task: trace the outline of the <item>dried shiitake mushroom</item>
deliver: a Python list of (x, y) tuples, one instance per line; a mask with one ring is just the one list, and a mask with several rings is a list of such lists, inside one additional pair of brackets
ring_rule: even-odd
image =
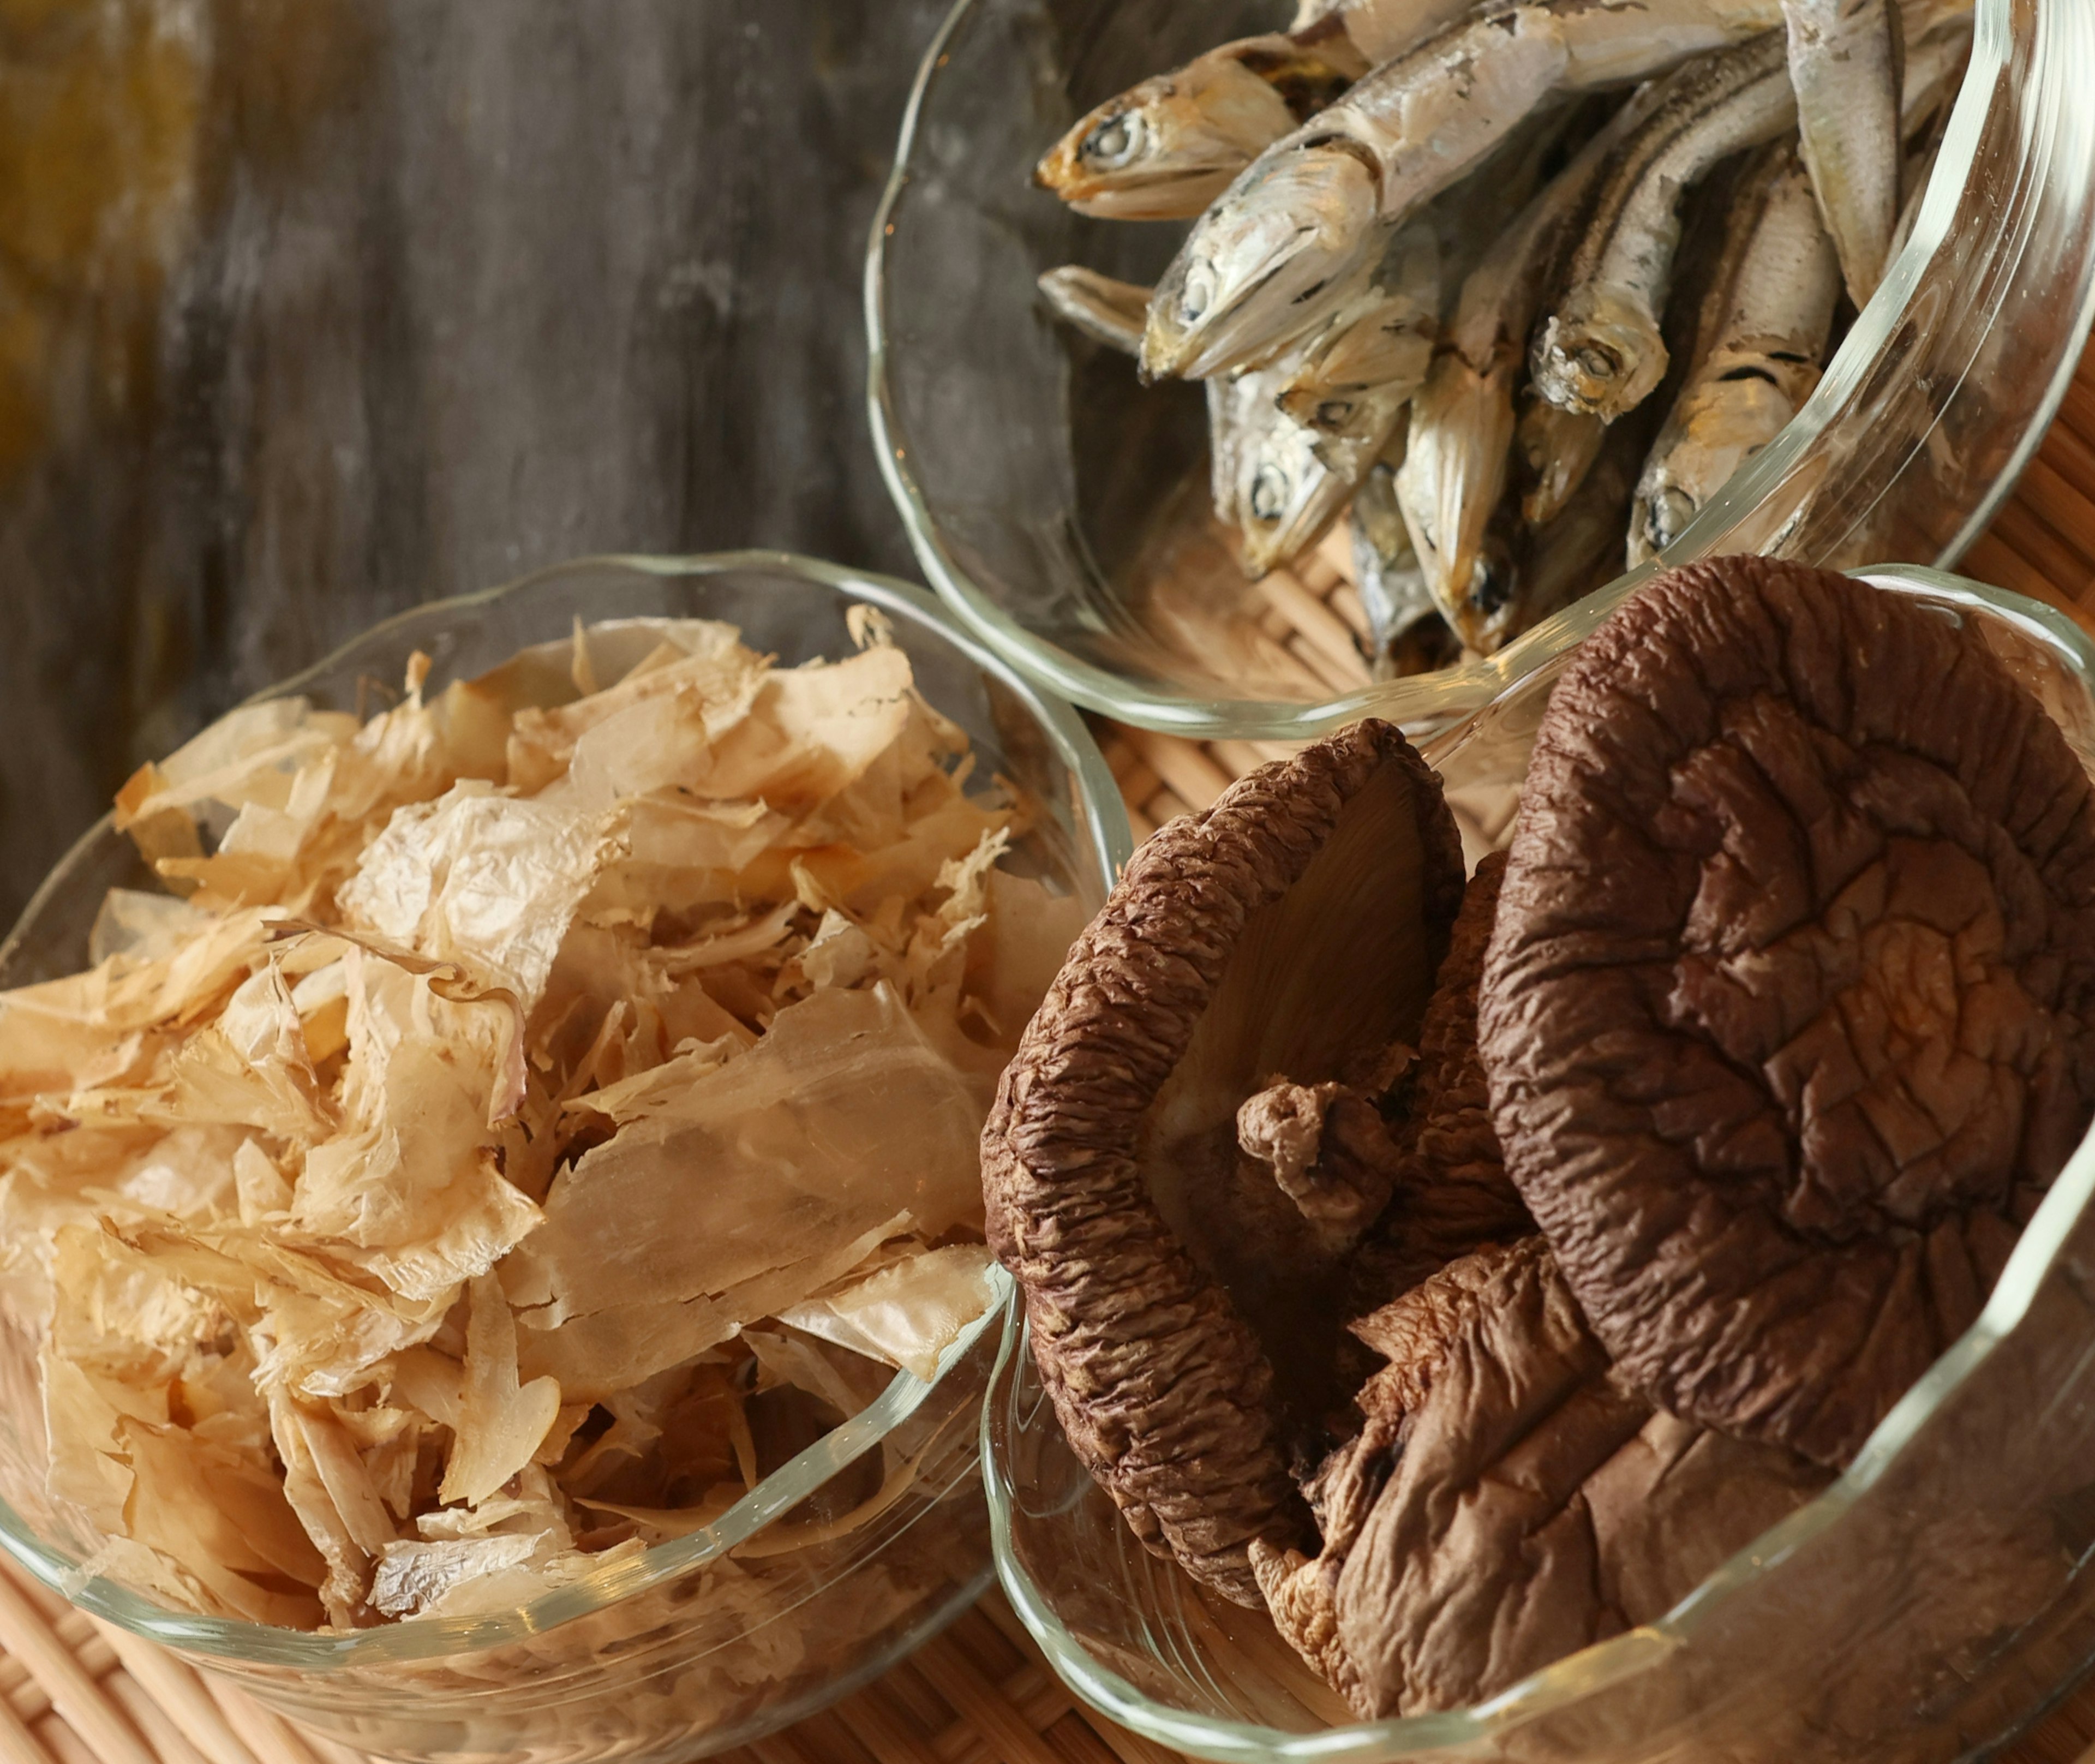
[(1540, 1236), (1456, 1261), (1355, 1328), (1389, 1363), (1359, 1395), (1366, 1429), (1328, 1461), (1309, 1489), (1325, 1543), (1318, 1558), (1255, 1541), (1251, 1556), (1278, 1629), (1365, 1719), (1457, 1708), (1490, 1696), (1557, 1658), (1662, 1615), (1734, 1552), (1819, 1492), (1829, 1474), (1784, 1449), (1738, 1440), (1660, 1413), (1618, 1383)]
[(1957, 617), (1836, 575), (1770, 560), (1727, 558), (1662, 577), (1586, 642), (1557, 686), (1535, 745), (1482, 992), (1480, 1037), (1507, 1167), (1553, 1244), (1567, 1283), (1622, 1374), (1671, 1413), (1838, 1465), (1978, 1313), (2031, 1211), (2088, 1126), (2095, 1104), (2095, 825), (2089, 781), (2057, 726)]
[[(1069, 1442), (1143, 1540), (1233, 1599), (1257, 1604), (1247, 1544), (1306, 1542), (1309, 1516), (1288, 1474), (1291, 1453), (1349, 1393), (1341, 1368), (1346, 1258), (1389, 1194), (1391, 1173), (1379, 1152), (1348, 1169), (1370, 1191), (1346, 1193), (1334, 1158), (1349, 1124), (1371, 1139), (1382, 1129), (1351, 1104), (1387, 1090), (1415, 1041), (1463, 891), (1459, 838), (1435, 777), (1392, 726), (1369, 721), (1239, 781), (1204, 814), (1172, 823), (1140, 850), (1100, 916), (1077, 943), (1004, 1078), (982, 1143), (991, 1242), (1024, 1287), (1035, 1356)], [(1239, 1122), (1241, 1108), (1277, 1081), (1309, 1091), (1343, 1085), (1304, 1105), (1315, 1119)]]

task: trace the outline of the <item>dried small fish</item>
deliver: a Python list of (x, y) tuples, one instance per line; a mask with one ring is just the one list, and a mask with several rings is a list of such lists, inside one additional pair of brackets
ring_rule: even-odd
[(1288, 352), (1269, 370), (1243, 374), (1270, 403), (1265, 410), (1235, 407), (1236, 508), (1244, 568), (1256, 577), (1311, 546), (1340, 512), (1396, 438), (1431, 357), (1440, 285), (1438, 246), (1430, 225), (1422, 223), (1395, 233), (1371, 275), (1320, 335)]
[(1615, 574), (1638, 466), (1649, 442), (1651, 422), (1640, 414), (1608, 427), (1597, 458), (1563, 508), (1548, 523), (1531, 527), (1520, 520), (1518, 500), (1510, 496), (1501, 503), (1468, 590), (1448, 610), (1450, 623), (1466, 646), (1480, 653), (1492, 653), (1582, 595), (1601, 586)]
[(1545, 525), (1563, 510), (1600, 455), (1609, 425), (1599, 417), (1562, 410), (1539, 398), (1531, 400), (1521, 415), (1514, 442), (1520, 466), (1522, 518), (1531, 526)]
[(1968, 11), (1953, 12), (1925, 33), (1907, 37), (1904, 50), (1900, 120), (1901, 138), (1910, 145), (1918, 133), (1931, 127), (1939, 131), (1947, 125), (1949, 110), (1956, 95), (1968, 62), (1972, 41), (1972, 20)]
[(1237, 40), (1207, 51), (1170, 73), (1152, 77), (1096, 107), (1071, 127), (1036, 168), (1035, 181), (1084, 213), (1126, 220), (1182, 219), (1196, 216), (1259, 152), (1325, 108), (1367, 72), (1491, 5), (1493, 0), (1310, 0), (1288, 33)]
[(1174, 72), (1144, 81), (1095, 108), (1074, 124), (1038, 164), (1034, 181), (1083, 214), (1128, 220), (1179, 219), (1197, 215), (1261, 151), (1340, 95), (1370, 67), (1342, 31), (1326, 29), (1310, 44), (1277, 34), (1245, 39), (1211, 50)]
[(1597, 173), (1616, 145), (1648, 116), (1654, 102), (1649, 85), (1615, 114), (1496, 239), (1463, 283), (1456, 311), (1413, 404), (1408, 446), (1395, 491), (1420, 564), (1435, 593), (1447, 597), (1471, 578), (1489, 520), (1504, 491), (1514, 425), (1514, 393), (1524, 364), (1526, 342), (1550, 267)]
[(1377, 66), (1410, 50), (1444, 28), (1488, 6), (1492, 0), (1303, 0), (1290, 31), (1299, 40), (1319, 25), (1326, 30), (1341, 29), (1371, 66)]
[(1727, 218), (1730, 236), (1737, 242), (1728, 272), (1705, 306), (1698, 356), (1641, 474), (1631, 512), (1627, 558), (1632, 567), (1653, 557), (1673, 540), (1740, 466), (1781, 431), (1818, 384), (1841, 283), (1834, 244), (1822, 222), (1805, 168), (1796, 148), (1787, 145), (1765, 152), (1743, 180)]
[(1410, 542), (1396, 499), (1394, 466), (1386, 459), (1376, 464), (1355, 494), (1349, 512), (1349, 542), (1357, 589), (1369, 628), (1365, 647), (1372, 677), (1379, 680), (1402, 677), (1453, 664), (1461, 648), (1443, 618)]
[(1917, 39), (1910, 37), (1905, 49), (1901, 124), (1906, 150), (1901, 183), (1906, 194), (1890, 246), (1887, 265), (1898, 255), (1913, 231), (1950, 117), (1953, 102), (1967, 64), (1971, 45), (1971, 20), (1967, 10), (1953, 10)]
[(1530, 360), (1534, 384), (1544, 399), (1565, 409), (1614, 420), (1646, 399), (1663, 378), (1669, 358), (1659, 324), (1680, 234), (1679, 206), (1683, 193), (1727, 155), (1776, 138), (1796, 123), (1796, 98), (1788, 81), (1784, 37), (1771, 31), (1724, 54), (1696, 62), (1669, 77), (1663, 101), (1650, 120), (1623, 144), (1600, 185), (1589, 224), (1573, 260), (1566, 293), (1535, 334)]
[(1236, 529), (1242, 525), (1241, 507), (1246, 461), (1256, 450), (1261, 435), (1274, 419), (1276, 398), (1287, 368), (1248, 369), (1233, 376), (1218, 376), (1206, 381), (1209, 430), (1211, 494), (1217, 518), (1226, 526)]
[(1310, 547), (1343, 511), (1404, 416), (1409, 392), (1400, 397), (1364, 399), (1357, 408), (1354, 427), (1334, 436), (1298, 422), (1280, 410), (1276, 399), (1248, 425), (1238, 455), (1236, 519), (1242, 537), (1241, 560), (1247, 573), (1257, 578)]
[(1374, 425), (1379, 417), (1365, 406), (1408, 400), (1426, 376), (1438, 333), (1441, 287), (1441, 253), (1434, 227), (1427, 221), (1396, 230), (1374, 271), (1302, 352), (1278, 394), (1280, 410), (1296, 421), (1326, 436), (1351, 435)]
[(1866, 303), (1882, 277), (1900, 209), (1901, 145), (1898, 11), (1888, 0), (1784, 0), (1789, 76), (1796, 94), (1803, 155), (1826, 225), (1836, 246), (1848, 293), (1858, 307)]
[(1144, 340), (1143, 365), (1147, 376), (1205, 377), (1255, 359), (1322, 324), (1344, 289), (1344, 277), (1370, 250), (1377, 224), (1399, 224), (1489, 155), (1550, 96), (1630, 83), (1780, 24), (1778, 0), (1527, 0), (1458, 23), (1362, 80), (1303, 128), (1269, 146), (1208, 209), (1158, 284)]
[(1036, 283), (1048, 306), (1056, 316), (1093, 341), (1132, 356), (1139, 353), (1151, 289), (1110, 277), (1078, 265), (1066, 265), (1043, 272)]

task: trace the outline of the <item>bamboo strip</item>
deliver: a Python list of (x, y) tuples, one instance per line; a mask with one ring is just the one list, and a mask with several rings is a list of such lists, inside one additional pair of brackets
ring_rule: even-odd
[(2023, 478), (2015, 502), (2041, 520), (2068, 549), (2084, 580), (2095, 568), (2095, 503), (2077, 489), (2047, 460), (2032, 460)]
[(214, 1675), (199, 1679), (237, 1736), (265, 1764), (321, 1764), (315, 1752), (289, 1723), (231, 1683)]
[(239, 1740), (195, 1672), (163, 1649), (103, 1622), (98, 1627), (129, 1675), (147, 1690), (167, 1711), (189, 1740), (212, 1764), (259, 1764), (253, 1753)]
[(2068, 544), (2058, 536), (2038, 515), (2023, 505), (2012, 504), (2001, 510), (1993, 527), (1991, 534), (2011, 547), (2035, 568), (2045, 585), (2045, 598), (2059, 599), (2076, 604), (2083, 600), (2089, 584), (2090, 570)]
[(153, 1754), (167, 1764), (211, 1764), (211, 1761), (190, 1744), (164, 1708), (127, 1672), (119, 1669), (102, 1681), (104, 1688), (145, 1739)]
[(904, 1723), (891, 1713), (884, 1699), (869, 1687), (838, 1706), (855, 1734), (880, 1764), (940, 1764), (937, 1755)]
[(7, 1703), (0, 1703), (0, 1764), (51, 1764), (49, 1754), (38, 1742), (29, 1727)]
[(1302, 642), (1354, 684), (1366, 683), (1365, 669), (1345, 624), (1291, 572), (1277, 568), (1259, 581), (1256, 587), (1270, 604), (1287, 618)]
[(37, 1740), (54, 1764), (103, 1764), (63, 1718), (54, 1714), (37, 1724), (34, 1731)]
[(1129, 738), (1147, 764), (1178, 797), (1196, 810), (1207, 809), (1232, 781), (1231, 776), (1192, 742), (1178, 736), (1156, 731), (1130, 730)]
[(1061, 1759), (1000, 1694), (997, 1688), (941, 1638), (929, 1644), (912, 1658), (921, 1671), (960, 1717), (972, 1723), (1006, 1764), (1064, 1764)]
[(102, 1764), (159, 1764), (121, 1713), (33, 1604), (11, 1574), (0, 1575), (0, 1645), (20, 1659), (45, 1686), (58, 1716), (89, 1745)]

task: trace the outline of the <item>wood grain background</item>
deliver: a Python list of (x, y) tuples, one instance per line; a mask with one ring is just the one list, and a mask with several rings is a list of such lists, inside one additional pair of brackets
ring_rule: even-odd
[(862, 412), (861, 251), (912, 74), (944, 0), (0, 0), (0, 923), (137, 763), (388, 612), (591, 551), (783, 547), (913, 576), (907, 547), (878, 481)]

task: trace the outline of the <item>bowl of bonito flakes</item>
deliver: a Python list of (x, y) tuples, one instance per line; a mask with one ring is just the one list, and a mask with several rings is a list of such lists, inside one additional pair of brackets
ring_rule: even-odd
[(712, 559), (590, 560), (399, 616), (140, 770), (37, 894), (0, 953), (0, 1539), (18, 1561), (97, 1616), (172, 1648), (332, 1738), (395, 1758), (661, 1759), (720, 1749), (797, 1718), (878, 1671), (973, 1599), (989, 1568), (975, 1435), (1004, 1286), (984, 1244), (975, 1145), (995, 1078), (1065, 950), (1126, 854), (1126, 825), (1104, 764), (1077, 720), (952, 629), (920, 591), (771, 553)]

